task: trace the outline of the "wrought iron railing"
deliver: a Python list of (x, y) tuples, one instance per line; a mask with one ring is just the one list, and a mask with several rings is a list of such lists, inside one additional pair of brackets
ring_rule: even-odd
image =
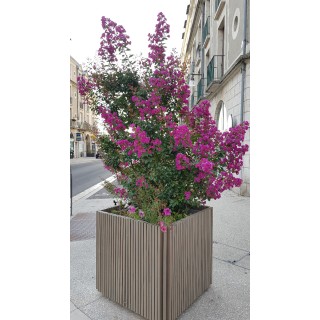
[(221, 79), (224, 73), (224, 66), (223, 68), (224, 62), (224, 55), (214, 55), (209, 63), (207, 67), (207, 86), (211, 84), (212, 81), (216, 81)]

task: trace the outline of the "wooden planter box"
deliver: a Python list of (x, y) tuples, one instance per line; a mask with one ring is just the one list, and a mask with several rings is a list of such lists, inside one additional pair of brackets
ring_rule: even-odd
[(165, 233), (161, 232), (159, 226), (110, 213), (106, 210), (97, 212), (96, 217), (96, 287), (104, 296), (149, 320), (174, 320), (191, 305), (202, 293), (208, 289), (212, 282), (212, 208), (206, 207), (200, 211), (172, 224), (172, 228)]

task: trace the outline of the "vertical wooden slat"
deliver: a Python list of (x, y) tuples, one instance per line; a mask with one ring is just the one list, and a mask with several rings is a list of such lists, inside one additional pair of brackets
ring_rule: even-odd
[(144, 241), (144, 224), (142, 223), (140, 224), (141, 232), (141, 238), (142, 240), (140, 245), (141, 251), (141, 273), (140, 271), (141, 279), (141, 310), (141, 315), (145, 317), (145, 306), (146, 308), (145, 301), (145, 260)]
[(160, 233), (161, 233), (159, 228), (157, 228), (156, 233), (156, 261), (157, 279), (156, 283), (157, 293), (157, 300), (156, 304), (157, 310), (157, 315), (156, 319), (161, 320), (161, 307), (160, 309), (161, 301), (162, 288), (161, 283), (160, 264), (161, 255), (160, 248)]
[(111, 221), (111, 219), (109, 215), (105, 215), (103, 220), (104, 236), (104, 246), (103, 253), (104, 251), (103, 264), (103, 268), (106, 268), (106, 270), (108, 272), (104, 272), (104, 277), (103, 282), (104, 292), (107, 293), (109, 291), (108, 295), (110, 298), (111, 294), (112, 287), (110, 279), (110, 275), (112, 259), (111, 260), (107, 258), (109, 254), (110, 256), (111, 254), (111, 238), (112, 236), (109, 230), (112, 230)]
[(135, 265), (134, 261), (135, 251), (134, 242), (135, 238), (133, 227), (134, 221), (130, 221), (131, 236), (130, 237), (131, 248), (130, 253), (131, 274), (130, 276), (131, 280), (131, 310), (135, 310), (135, 275), (134, 277), (135, 271)]
[(167, 297), (166, 295), (167, 293), (167, 288), (166, 284), (167, 278), (167, 270), (166, 266), (167, 262), (167, 233), (163, 233), (162, 236), (162, 289), (162, 319), (165, 320), (166, 320), (166, 314), (167, 308), (166, 310), (167, 304), (166, 305)]
[(123, 300), (124, 292), (126, 287), (124, 282), (125, 270), (125, 257), (124, 253), (125, 237), (124, 223), (124, 219), (120, 219), (120, 234), (121, 252), (121, 260), (120, 262), (121, 266), (120, 279), (121, 283), (120, 288), (121, 286), (120, 303), (122, 305), (124, 305), (124, 298)]
[(106, 232), (106, 220), (108, 217), (108, 216), (101, 214), (101, 224), (102, 228), (101, 233), (102, 231), (101, 237), (101, 241), (102, 241), (101, 245), (102, 249), (101, 264), (101, 289), (103, 294), (107, 294), (105, 283), (106, 281), (106, 275), (107, 275), (109, 270), (105, 263), (105, 257), (108, 253), (106, 250), (105, 245), (106, 247), (106, 239), (108, 234)]
[(160, 290), (159, 281), (159, 267), (158, 269), (159, 261), (158, 242), (159, 239), (158, 234), (159, 231), (157, 227), (154, 231), (154, 235), (155, 243), (154, 241), (155, 261), (155, 319), (160, 319), (159, 310), (159, 294)]
[(115, 265), (114, 263), (115, 273), (115, 300), (118, 304), (119, 302), (119, 289), (120, 291), (119, 282), (119, 264), (118, 266), (119, 258), (119, 220), (120, 220), (117, 215), (116, 224), (115, 232), (114, 251), (114, 259)]
[(140, 314), (141, 299), (140, 298), (140, 262), (140, 248), (139, 244), (140, 234), (140, 224), (137, 224), (135, 229), (136, 231), (136, 238), (135, 245), (137, 254), (136, 263), (136, 309), (137, 311), (136, 312)]
[(150, 266), (149, 264), (150, 270), (150, 282), (149, 286), (150, 302), (150, 319), (154, 319), (154, 275), (154, 249), (153, 251), (154, 243), (154, 227), (152, 226), (151, 228), (147, 228), (150, 230)]
[(144, 249), (144, 276), (143, 274), (145, 284), (144, 287), (144, 310), (145, 318), (148, 318), (148, 304), (149, 306), (148, 299), (148, 281), (149, 275), (148, 268), (149, 270), (148, 261), (148, 244), (147, 229), (147, 225), (146, 223), (142, 223), (143, 228), (144, 232), (144, 243), (143, 241)]
[(99, 268), (100, 264), (100, 228), (101, 224), (99, 222), (99, 214), (97, 211), (96, 216), (96, 289), (99, 291), (101, 291), (100, 284), (100, 272)]
[(177, 284), (177, 305), (178, 313), (180, 313), (181, 305), (181, 292), (182, 280), (181, 282), (182, 275), (181, 268), (182, 270), (182, 265), (181, 247), (181, 242), (180, 225), (181, 225), (180, 222), (177, 226), (177, 233), (178, 241), (179, 255), (177, 259), (178, 261), (178, 265)]

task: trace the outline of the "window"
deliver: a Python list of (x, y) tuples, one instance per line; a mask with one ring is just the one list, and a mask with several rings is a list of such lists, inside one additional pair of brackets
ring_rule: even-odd
[(232, 35), (233, 40), (236, 39), (237, 36), (239, 31), (240, 19), (240, 10), (238, 7), (235, 11), (233, 18)]
[(217, 120), (219, 132), (220, 131), (225, 131), (232, 127), (233, 125), (232, 114), (228, 115), (227, 110), (223, 102), (224, 101), (220, 101), (218, 105), (217, 112), (217, 116), (218, 122)]
[(220, 0), (215, 0), (215, 10), (217, 11), (218, 8), (220, 3)]

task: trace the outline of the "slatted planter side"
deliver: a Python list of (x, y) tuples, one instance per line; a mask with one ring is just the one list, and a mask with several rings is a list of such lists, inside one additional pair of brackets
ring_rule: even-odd
[(96, 273), (96, 287), (104, 296), (117, 303), (150, 320), (174, 320), (193, 303), (212, 283), (212, 208), (206, 208), (198, 212), (172, 224), (172, 228), (165, 233), (161, 232), (159, 227), (142, 221), (120, 216), (104, 211), (98, 211), (96, 217)]

